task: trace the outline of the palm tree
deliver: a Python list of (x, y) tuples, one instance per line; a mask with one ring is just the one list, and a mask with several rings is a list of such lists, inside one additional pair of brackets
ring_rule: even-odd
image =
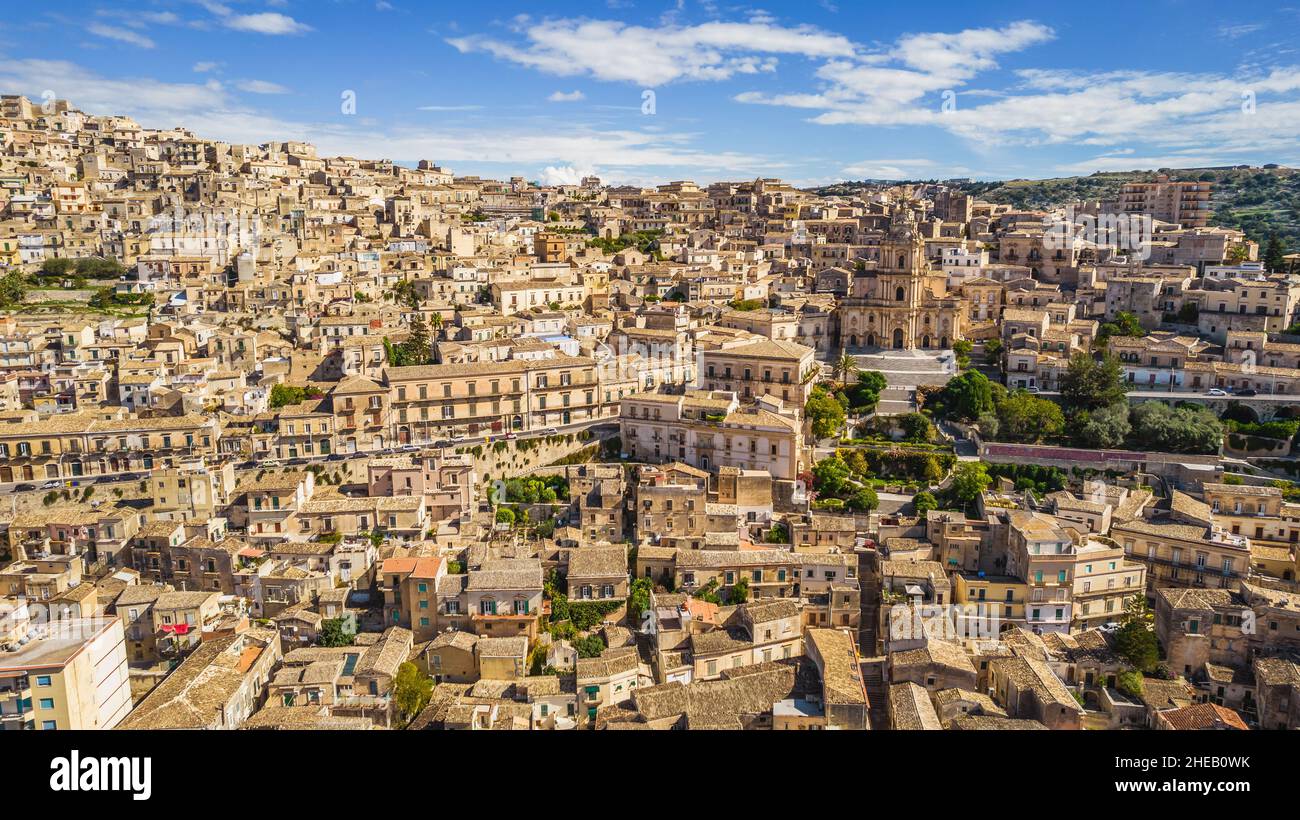
[(833, 373), (838, 374), (840, 383), (847, 384), (849, 379), (856, 375), (859, 370), (859, 368), (855, 358), (843, 351), (836, 361), (832, 365)]

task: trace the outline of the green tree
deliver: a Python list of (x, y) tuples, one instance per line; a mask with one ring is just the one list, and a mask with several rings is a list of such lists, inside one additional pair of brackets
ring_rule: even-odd
[(887, 380), (881, 373), (874, 371), (862, 371), (858, 373), (856, 383), (846, 386), (844, 392), (849, 402), (850, 409), (856, 413), (867, 413), (874, 410), (879, 401), (880, 394), (887, 386)]
[(728, 603), (732, 605), (739, 605), (747, 602), (749, 598), (749, 581), (747, 576), (741, 575), (732, 586), (728, 589), (727, 594)]
[(73, 260), (65, 258), (47, 258), (43, 262), (39, 270), (40, 274), (50, 276), (62, 277), (67, 275), (73, 270), (74, 266)]
[(1125, 441), (1131, 429), (1129, 418), (1130, 411), (1126, 401), (1088, 411), (1081, 411), (1071, 420), (1070, 427), (1071, 436), (1077, 445), (1091, 449), (1107, 449), (1120, 446)]
[(22, 274), (15, 270), (0, 276), (0, 308), (10, 308), (22, 302), (27, 292), (26, 282)]
[(904, 440), (911, 443), (930, 443), (934, 437), (934, 426), (926, 416), (920, 413), (910, 413), (900, 416), (897, 421), (903, 432)]
[(1064, 428), (1064, 416), (1060, 407), (1052, 401), (1040, 398), (1023, 391), (1015, 391), (999, 404), (997, 410), (1002, 437), (1007, 440), (1026, 443), (1036, 443), (1059, 436)]
[(109, 279), (116, 279), (126, 274), (127, 270), (119, 263), (112, 259), (93, 257), (88, 257), (77, 260), (74, 267), (77, 276), (85, 278), (102, 280)]
[(1158, 641), (1147, 623), (1136, 621), (1130, 621), (1122, 626), (1115, 632), (1114, 645), (1116, 652), (1126, 659), (1135, 669), (1148, 673), (1154, 671), (1159, 661)]
[(981, 496), (984, 491), (991, 485), (992, 481), (985, 464), (975, 461), (960, 462), (954, 471), (951, 486), (951, 491), (954, 498), (963, 505), (969, 504)]
[(317, 645), (324, 647), (343, 647), (353, 645), (355, 636), (352, 631), (345, 629), (345, 621), (341, 618), (323, 620), (317, 639)]
[(1132, 670), (1127, 670), (1116, 675), (1116, 689), (1123, 694), (1135, 699), (1140, 698), (1144, 690), (1142, 673)]
[(984, 343), (984, 351), (985, 363), (991, 366), (1000, 366), (1003, 349), (1003, 342), (999, 339), (995, 338), (989, 340)]
[(627, 600), (627, 615), (628, 623), (634, 628), (639, 627), (644, 612), (650, 607), (650, 594), (653, 589), (653, 582), (648, 578), (641, 577), (633, 581), (630, 588), (630, 593)]
[(984, 438), (996, 440), (1000, 434), (1001, 426), (1000, 420), (995, 412), (989, 411), (980, 415), (976, 422), (980, 433)]
[(978, 371), (969, 370), (949, 380), (942, 393), (943, 404), (950, 415), (963, 420), (975, 420), (983, 413), (994, 410), (992, 386), (988, 378)]
[(604, 651), (606, 647), (606, 643), (602, 637), (598, 635), (594, 634), (576, 638), (572, 642), (580, 658), (595, 658), (600, 656)]
[(856, 359), (851, 355), (846, 352), (842, 351), (840, 355), (835, 361), (833, 365), (833, 371), (836, 375), (840, 384), (847, 385), (850, 379), (854, 377), (858, 372), (859, 368)]
[(812, 471), (813, 477), (813, 488), (819, 497), (838, 496), (844, 492), (851, 474), (850, 469), (837, 452), (833, 457), (823, 459), (815, 464)]
[(805, 406), (805, 411), (810, 421), (814, 438), (820, 439), (838, 435), (843, 428), (846, 418), (845, 410), (842, 404), (821, 387), (814, 387)]
[(1072, 413), (1083, 411), (1090, 411), (1120, 403), (1127, 400), (1122, 368), (1117, 358), (1108, 354), (1099, 361), (1084, 353), (1079, 353), (1071, 358), (1067, 371), (1061, 376), (1061, 392), (1066, 411)]
[(1107, 339), (1113, 336), (1138, 337), (1146, 335), (1146, 331), (1142, 327), (1136, 315), (1129, 312), (1119, 312), (1113, 321), (1104, 323), (1100, 326), (1097, 339), (1099, 346), (1104, 346)]
[(779, 522), (775, 522), (763, 540), (765, 543), (778, 544), (786, 544), (790, 543), (790, 538), (789, 529), (786, 524)]
[(502, 507), (496, 510), (495, 521), (513, 526), (516, 521), (516, 516), (513, 510), (507, 507)]
[(876, 492), (871, 486), (863, 486), (855, 489), (846, 500), (845, 504), (849, 509), (862, 512), (868, 512), (878, 508), (879, 500)]
[(916, 494), (913, 498), (913, 503), (914, 509), (918, 517), (922, 519), (926, 518), (929, 511), (937, 509), (939, 505), (934, 495), (927, 491), (923, 491)]
[(1223, 424), (1210, 409), (1193, 406), (1183, 406), (1171, 408), (1161, 402), (1146, 402), (1134, 408), (1131, 413), (1132, 434), (1135, 440), (1149, 450), (1160, 452), (1200, 454), (1213, 454), (1218, 452), (1222, 444), (1224, 433)]
[(304, 402), (308, 396), (307, 388), (280, 383), (273, 386), (269, 399), (269, 408), (276, 409), (289, 405), (295, 405)]
[(417, 312), (410, 321), (408, 338), (401, 345), (404, 364), (410, 366), (429, 364), (432, 360), (432, 345), (430, 333), (422, 314)]
[(1273, 232), (1269, 236), (1263, 259), (1266, 269), (1272, 272), (1283, 272), (1286, 267), (1285, 255), (1287, 250), (1277, 233)]
[(403, 723), (410, 723), (427, 705), (431, 697), (434, 680), (421, 672), (415, 664), (408, 661), (400, 665), (392, 685), (392, 701)]
[(952, 346), (959, 367), (964, 369), (970, 366), (970, 355), (973, 349), (972, 343), (967, 340), (956, 340)]

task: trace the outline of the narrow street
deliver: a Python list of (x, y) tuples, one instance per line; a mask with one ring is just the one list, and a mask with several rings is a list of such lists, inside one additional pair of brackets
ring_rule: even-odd
[(862, 590), (859, 632), (859, 652), (862, 658), (862, 673), (868, 699), (870, 724), (872, 729), (888, 729), (887, 686), (885, 680), (885, 658), (877, 656), (877, 627), (880, 595), (878, 579), (878, 553), (874, 550), (859, 551), (859, 583)]

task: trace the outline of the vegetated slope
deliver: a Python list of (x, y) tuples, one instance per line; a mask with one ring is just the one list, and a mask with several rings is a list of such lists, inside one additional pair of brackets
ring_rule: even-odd
[[(1100, 172), (1091, 175), (1032, 180), (1026, 179), (983, 182), (959, 182), (955, 187), (982, 200), (1027, 209), (1039, 209), (1079, 200), (1116, 199), (1122, 184), (1153, 181), (1160, 172), (1177, 181), (1202, 181), (1215, 183), (1210, 225), (1242, 229), (1250, 239), (1261, 244), (1261, 253), (1271, 234), (1277, 233), (1288, 252), (1300, 251), (1300, 170), (1286, 167), (1240, 168), (1218, 168), (1162, 169), (1158, 171)], [(863, 189), (906, 182), (864, 181), (842, 183), (817, 189), (823, 195), (847, 195)]]

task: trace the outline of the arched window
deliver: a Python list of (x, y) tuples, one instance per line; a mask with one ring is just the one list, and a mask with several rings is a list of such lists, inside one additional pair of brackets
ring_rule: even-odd
[(897, 268), (902, 269), (906, 267), (906, 256), (901, 254), (898, 257)]
[(895, 295), (896, 301), (901, 302), (905, 300), (905, 289), (900, 286), (896, 290)]

